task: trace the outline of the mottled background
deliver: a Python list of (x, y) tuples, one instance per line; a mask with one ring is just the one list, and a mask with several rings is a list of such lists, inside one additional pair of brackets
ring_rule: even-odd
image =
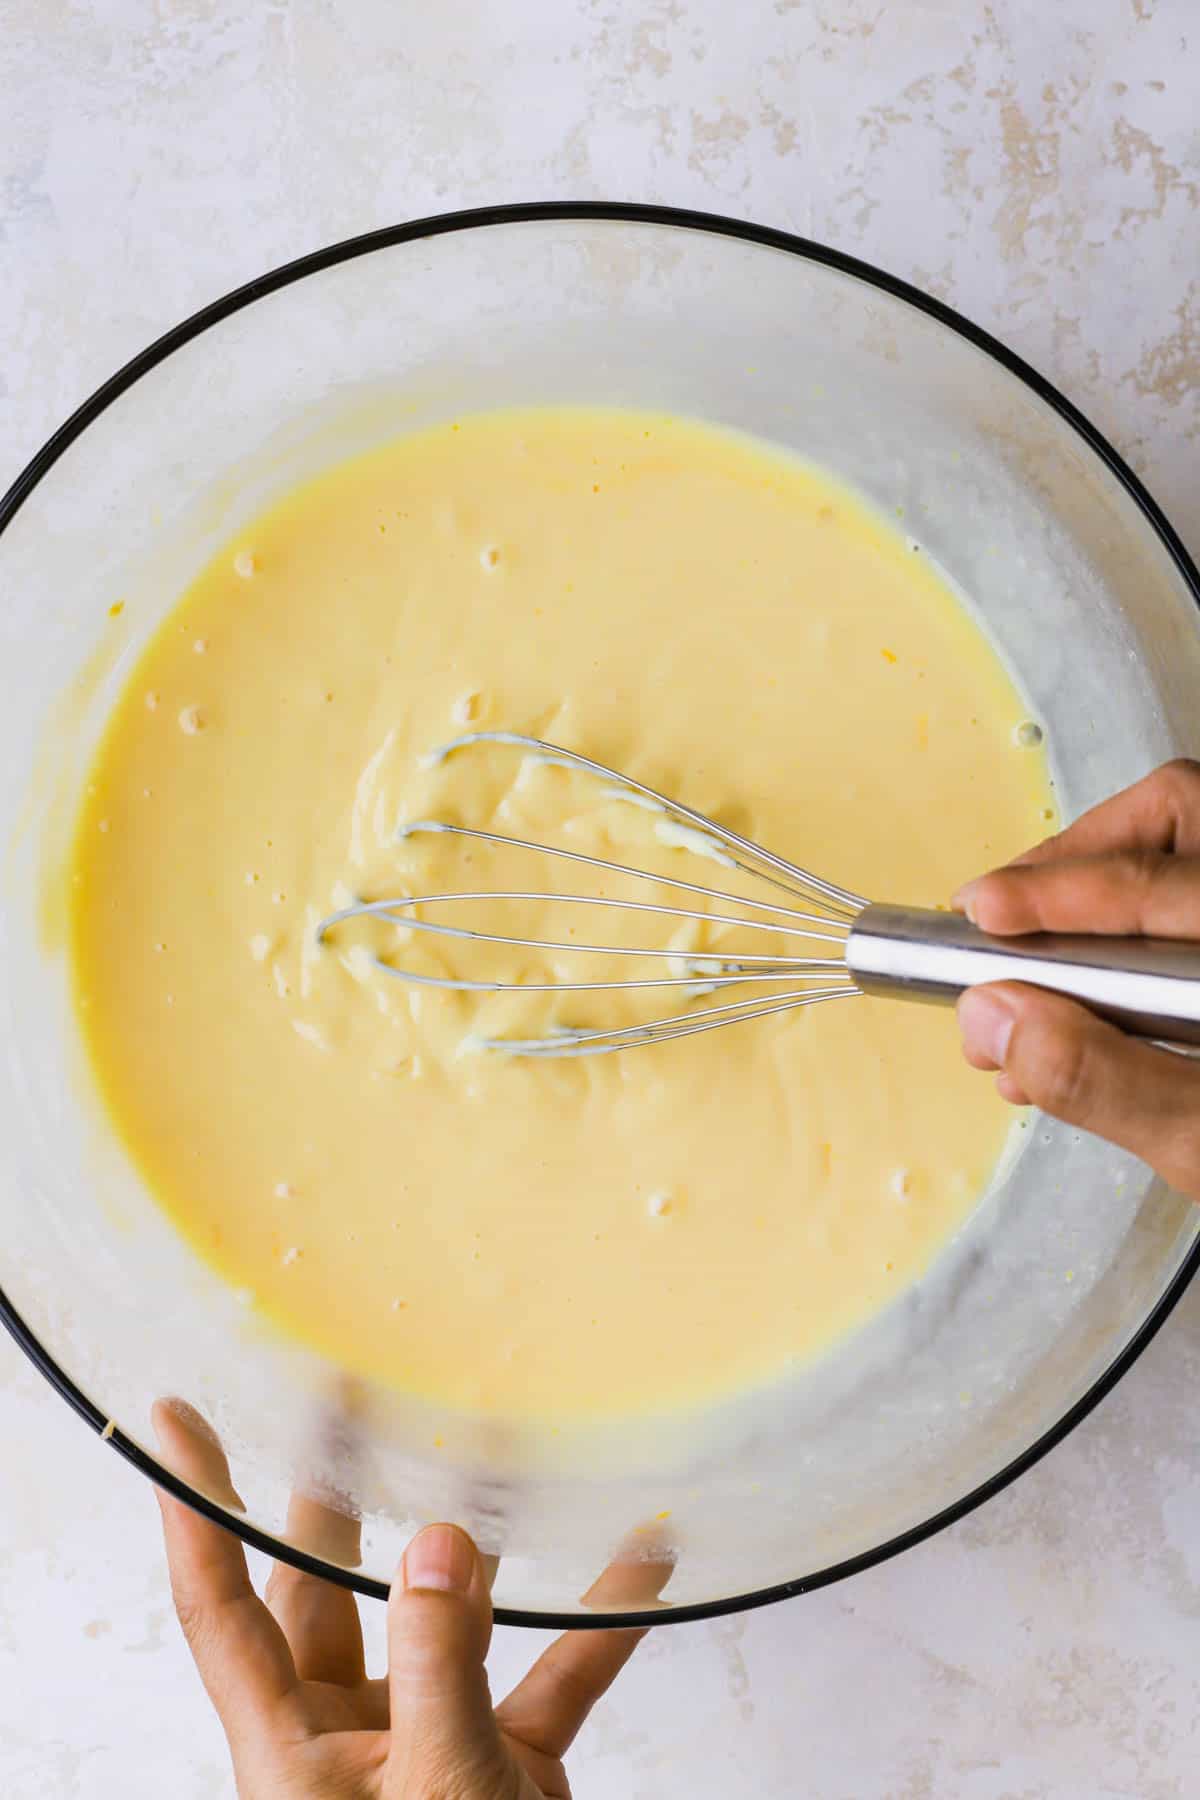
[[(1062, 386), (1125, 451), (1197, 552), (1200, 548), (1200, 9), (1194, 0), (443, 0), (4, 0), (0, 10), (0, 486), (88, 391), (149, 339), (222, 290), (322, 242), (437, 209), (538, 197), (651, 199), (730, 212), (821, 238), (914, 280), (997, 332)], [(1200, 1419), (1200, 1289), (1112, 1399), (1018, 1487), (937, 1541), (847, 1585), (765, 1613), (656, 1634), (581, 1740), (574, 1762), (577, 1800), (727, 1800), (746, 1794), (837, 1800), (1168, 1800), (1200, 1793)], [(0, 1790), (18, 1800), (202, 1800), (233, 1794), (222, 1744), (172, 1623), (150, 1492), (76, 1422), (13, 1349), (0, 1348)], [(500, 1684), (533, 1652), (532, 1637), (503, 1633), (492, 1657)]]

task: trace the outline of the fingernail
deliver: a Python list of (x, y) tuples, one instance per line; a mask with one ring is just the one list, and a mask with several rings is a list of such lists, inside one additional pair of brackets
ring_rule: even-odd
[(986, 989), (968, 989), (960, 998), (957, 1009), (959, 1023), (965, 1048), (970, 1056), (999, 1068), (1004, 1066), (1015, 1022), (1015, 1014), (1009, 1001)]
[(464, 1594), (470, 1586), (475, 1567), (476, 1553), (470, 1539), (454, 1526), (439, 1524), (424, 1528), (410, 1543), (403, 1556), (401, 1570), (405, 1589), (433, 1590)]
[(1030, 1103), (1028, 1096), (1013, 1077), (1002, 1072), (996, 1079), (996, 1088), (1001, 1098), (1011, 1105), (1018, 1107), (1028, 1107)]
[(975, 899), (979, 884), (978, 879), (968, 882), (958, 889), (951, 899), (951, 906), (955, 910), (963, 913), (972, 923), (976, 923), (974, 908)]

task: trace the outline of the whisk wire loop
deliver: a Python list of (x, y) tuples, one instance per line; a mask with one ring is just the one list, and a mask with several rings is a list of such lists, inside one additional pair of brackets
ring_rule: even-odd
[[(602, 1054), (647, 1043), (658, 1043), (859, 993), (844, 960), (846, 940), (867, 900), (769, 851), (705, 815), (593, 759), (531, 737), (496, 731), (471, 733), (445, 745), (427, 760), (434, 766), (463, 751), (487, 744), (521, 749), (541, 762), (598, 777), (609, 791), (663, 817), (672, 828), (663, 840), (779, 889), (789, 900), (758, 899), (554, 845), (434, 819), (406, 823), (396, 834), (401, 841), (423, 834), (457, 837), (560, 860), (608, 875), (644, 881), (738, 910), (734, 913), (597, 894), (574, 894), (525, 889), (448, 890), (357, 901), (326, 916), (317, 927), (318, 943), (352, 919), (381, 919), (420, 934), (484, 946), (530, 949), (546, 954), (658, 959), (684, 971), (663, 976), (600, 980), (500, 980), (429, 974), (375, 955), (371, 961), (380, 973), (413, 986), (476, 994), (633, 992), (668, 988), (691, 1000), (742, 985), (758, 990), (731, 1001), (624, 1026), (552, 1029), (542, 1037), (478, 1039), (479, 1046), (529, 1057), (560, 1058)], [(545, 903), (610, 910), (829, 944), (835, 954), (808, 955), (760, 951), (682, 950), (673, 947), (554, 940), (478, 929), (417, 916), (419, 910), (463, 904)]]

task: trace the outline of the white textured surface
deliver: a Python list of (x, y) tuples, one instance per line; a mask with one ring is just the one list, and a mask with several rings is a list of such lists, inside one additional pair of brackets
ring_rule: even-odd
[[(992, 328), (1064, 387), (1128, 455), (1194, 548), (1200, 548), (1200, 124), (1200, 18), (1193, 0), (660, 0), (442, 0), (434, 7), (380, 0), (6, 0), (0, 50), (0, 484), (101, 378), (179, 317), (248, 276), (323, 242), (430, 210), (532, 197), (649, 199), (733, 212), (822, 238), (915, 280)], [(1051, 1458), (983, 1512), (904, 1559), (829, 1591), (764, 1613), (656, 1634), (582, 1739), (573, 1762), (577, 1800), (725, 1800), (745, 1794), (837, 1800), (1167, 1800), (1200, 1792), (1200, 1292), (1195, 1292), (1114, 1397)], [(12, 1347), (0, 1348), (0, 1789), (21, 1800), (202, 1800), (233, 1793), (222, 1744), (171, 1620), (150, 1491), (85, 1431)], [(493, 1660), (498, 1685), (531, 1654), (532, 1637), (501, 1633)], [(368, 1632), (379, 1643), (381, 1609), (367, 1608)]]

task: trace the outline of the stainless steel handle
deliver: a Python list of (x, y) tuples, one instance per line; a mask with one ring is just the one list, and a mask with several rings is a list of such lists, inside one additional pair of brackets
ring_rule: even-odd
[(1005, 939), (988, 936), (960, 915), (892, 905), (870, 905), (857, 917), (848, 940), (845, 960), (859, 987), (866, 993), (951, 1005), (967, 987), (1002, 980), (1026, 982), (1069, 996), (1134, 1035), (1169, 1044), (1200, 1046), (1200, 944), (1151, 939), (1043, 934)]

